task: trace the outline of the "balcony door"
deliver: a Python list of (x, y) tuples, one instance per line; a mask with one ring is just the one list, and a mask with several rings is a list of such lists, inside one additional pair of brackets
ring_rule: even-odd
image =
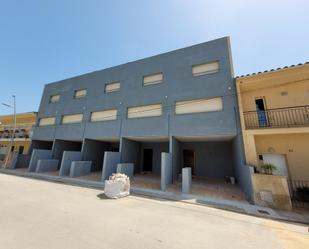
[(257, 98), (255, 99), (256, 109), (258, 121), (260, 127), (264, 127), (267, 126), (267, 121), (266, 106), (264, 97), (260, 98)]

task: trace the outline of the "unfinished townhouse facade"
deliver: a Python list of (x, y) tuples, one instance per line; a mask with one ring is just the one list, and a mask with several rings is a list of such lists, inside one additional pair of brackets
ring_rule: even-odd
[(251, 191), (250, 174), (249, 168), (245, 166), (235, 86), (233, 76), (232, 60), (230, 50), (229, 37), (219, 39), (132, 62), (45, 85), (38, 113), (38, 120), (33, 132), (29, 170), (38, 172), (51, 171), (62, 176), (81, 177), (99, 181), (107, 179), (112, 173), (120, 170), (133, 172), (133, 181), (143, 175), (145, 181), (145, 185), (165, 190), (173, 183), (177, 182), (184, 167), (191, 168), (193, 179), (215, 179), (222, 182), (228, 177), (234, 177), (241, 188), (249, 196)]

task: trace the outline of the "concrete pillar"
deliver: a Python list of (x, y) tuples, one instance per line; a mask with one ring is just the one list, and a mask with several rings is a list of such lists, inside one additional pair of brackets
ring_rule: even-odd
[(172, 156), (172, 176), (173, 180), (177, 180), (179, 176), (181, 170), (180, 161), (180, 142), (174, 137), (170, 137), (169, 152)]
[(73, 161), (81, 161), (82, 157), (82, 153), (78, 151), (64, 151), (61, 163), (59, 175), (62, 176), (68, 176), (70, 173), (70, 168)]
[(69, 176), (72, 178), (73, 177), (77, 177), (86, 175), (90, 174), (91, 170), (91, 166), (92, 162), (90, 161), (73, 161), (70, 168), (70, 172)]
[(29, 164), (28, 171), (33, 172), (35, 172), (37, 166), (38, 160), (43, 159), (51, 159), (52, 157), (52, 150), (48, 150), (34, 149), (32, 152), (31, 158)]
[(182, 193), (187, 194), (189, 194), (191, 192), (192, 176), (191, 168), (189, 167), (187, 167), (182, 169)]
[(117, 164), (120, 163), (120, 152), (108, 152), (106, 151), (104, 155), (103, 163), (102, 176), (102, 181), (107, 180), (112, 173), (116, 173), (117, 169)]
[(117, 166), (117, 173), (121, 173), (126, 175), (131, 179), (133, 178), (134, 174), (134, 164), (132, 163), (118, 163)]
[(59, 160), (55, 159), (42, 159), (38, 160), (37, 166), (35, 171), (36, 173), (47, 172), (56, 171), (58, 170)]
[(244, 136), (244, 146), (245, 152), (246, 164), (254, 166), (256, 166), (258, 165), (257, 154), (256, 148), (255, 139), (254, 135), (245, 133)]
[(167, 187), (171, 184), (172, 184), (173, 178), (172, 173), (173, 175), (172, 159), (172, 155), (169, 153), (162, 152), (161, 155), (161, 190), (166, 191)]

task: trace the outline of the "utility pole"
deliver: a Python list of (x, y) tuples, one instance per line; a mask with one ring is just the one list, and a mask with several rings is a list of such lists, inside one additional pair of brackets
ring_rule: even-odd
[(16, 96), (14, 95), (12, 95), (13, 99), (13, 105), (5, 104), (7, 103), (3, 103), (1, 104), (9, 108), (13, 108), (13, 114), (14, 112), (13, 121), (13, 128), (10, 141), (10, 144), (7, 156), (5, 162), (5, 168), (9, 167), (8, 166), (9, 158), (10, 158), (11, 152), (13, 146), (15, 134), (16, 126)]

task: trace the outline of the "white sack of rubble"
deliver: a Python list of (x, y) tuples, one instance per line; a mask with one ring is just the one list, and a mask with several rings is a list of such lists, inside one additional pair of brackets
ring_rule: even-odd
[(124, 197), (129, 195), (130, 193), (130, 181), (128, 176), (124, 174), (118, 173), (116, 174), (111, 174), (113, 175), (109, 177), (109, 180), (105, 180), (104, 193), (108, 198), (113, 198), (115, 199)]

